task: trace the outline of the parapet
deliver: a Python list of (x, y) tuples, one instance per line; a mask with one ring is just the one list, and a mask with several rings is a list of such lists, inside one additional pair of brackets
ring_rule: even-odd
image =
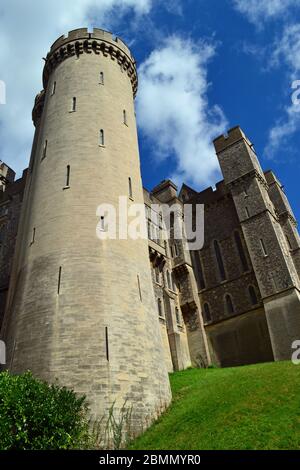
[(208, 187), (208, 188), (198, 193), (197, 198), (197, 202), (199, 203), (208, 205), (216, 202), (228, 195), (228, 193), (224, 180), (221, 180), (221, 181), (217, 183), (215, 189), (211, 188), (213, 187)]
[(45, 99), (45, 92), (43, 89), (41, 92), (37, 94), (32, 112), (32, 119), (35, 126), (36, 127), (42, 115)]
[(222, 135), (218, 137), (213, 141), (215, 148), (217, 154), (221, 152), (230, 146), (236, 143), (241, 140), (244, 140), (251, 148), (252, 144), (250, 141), (239, 126), (237, 126), (232, 128), (228, 131), (226, 135)]
[(151, 193), (153, 195), (162, 202), (167, 202), (171, 200), (172, 199), (177, 197), (177, 186), (170, 180), (164, 180), (152, 190)]
[(279, 187), (282, 187), (282, 185), (278, 178), (277, 177), (272, 170), (268, 170), (264, 172), (265, 177), (267, 182), (269, 186), (275, 183), (277, 183)]
[(0, 159), (0, 185), (1, 187), (5, 187), (5, 185), (9, 183), (13, 183), (15, 178), (15, 172), (7, 165), (2, 161)]
[(115, 45), (131, 58), (134, 62), (134, 59), (127, 45), (119, 38), (115, 36), (110, 32), (97, 28), (93, 28), (93, 32), (89, 32), (87, 28), (81, 28), (70, 31), (67, 35), (60, 36), (52, 45), (50, 49), (50, 53), (52, 53), (61, 47), (69, 42), (76, 41), (82, 39), (94, 39), (112, 43), (110, 44)]
[(136, 62), (128, 47), (120, 38), (116, 37), (111, 33), (98, 28), (94, 28), (93, 32), (89, 32), (87, 28), (81, 28), (70, 31), (67, 35), (60, 36), (51, 46), (50, 51), (47, 55), (43, 73), (43, 83), (45, 90), (47, 85), (49, 77), (52, 71), (56, 66), (67, 58), (85, 53), (89, 54), (93, 53), (97, 55), (101, 54), (105, 57), (109, 57), (113, 60), (116, 60), (119, 64), (127, 73), (131, 81), (134, 95), (136, 95), (138, 82), (136, 66)]

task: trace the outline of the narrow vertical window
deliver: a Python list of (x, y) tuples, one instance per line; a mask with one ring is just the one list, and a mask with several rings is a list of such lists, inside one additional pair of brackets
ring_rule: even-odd
[(241, 262), (244, 272), (248, 271), (249, 267), (248, 266), (248, 262), (246, 257), (241, 239), (239, 232), (235, 231), (234, 234), (236, 244)]
[(176, 284), (173, 272), (171, 276), (172, 282), (172, 288), (175, 293), (176, 291)]
[(105, 130), (101, 129), (99, 135), (99, 142), (100, 146), (104, 146), (105, 141), (104, 136), (104, 131)]
[(170, 273), (171, 272), (167, 271), (167, 284), (169, 289), (171, 290), (172, 286), (171, 285), (171, 278)]
[(76, 42), (75, 45), (75, 50), (76, 58), (79, 59), (80, 53), (80, 46), (79, 42)]
[(170, 229), (173, 229), (174, 227), (174, 221), (175, 215), (173, 211), (170, 213)]
[(100, 72), (99, 81), (100, 84), (103, 85), (104, 85), (104, 73), (102, 72)]
[(175, 308), (175, 313), (177, 325), (181, 325), (181, 318), (180, 313), (178, 307)]
[(248, 207), (246, 205), (245, 209), (246, 215), (249, 219), (250, 216), (250, 213)]
[(46, 157), (47, 153), (48, 142), (49, 141), (45, 140), (43, 148), (42, 159), (44, 159)]
[(70, 165), (67, 165), (66, 180), (66, 187), (69, 187), (70, 185)]
[(54, 81), (53, 84), (52, 88), (52, 92), (51, 95), (54, 95), (56, 91), (56, 81)]
[(155, 277), (156, 283), (160, 284), (160, 274), (159, 269), (157, 266), (155, 269)]
[(35, 241), (35, 236), (36, 230), (37, 229), (33, 228), (32, 235), (31, 246)]
[(218, 266), (221, 281), (224, 281), (226, 278), (225, 270), (222, 256), (219, 244), (217, 241), (214, 241), (214, 246), (215, 254)]
[(73, 97), (72, 100), (72, 104), (71, 111), (74, 112), (76, 111), (76, 97)]
[(231, 314), (234, 313), (234, 309), (232, 299), (230, 295), (228, 293), (225, 298), (225, 302), (226, 310), (227, 314)]
[(174, 249), (175, 257), (178, 257), (179, 256), (179, 252), (177, 243), (174, 243)]
[(141, 290), (140, 279), (139, 275), (137, 275), (137, 279), (138, 289), (139, 293), (140, 301), (142, 301), (142, 294)]
[(108, 334), (108, 327), (105, 327), (105, 338), (106, 354), (106, 358), (109, 363), (109, 349)]
[(265, 246), (264, 241), (263, 239), (260, 239), (260, 243), (262, 251), (264, 256), (268, 256), (268, 254)]
[(126, 110), (123, 110), (123, 123), (127, 126), (128, 125), (127, 122), (127, 114)]
[(203, 311), (204, 321), (206, 323), (211, 321), (212, 320), (211, 315), (210, 308), (208, 303), (204, 303), (203, 307)]
[(129, 198), (132, 199), (133, 199), (132, 183), (131, 177), (129, 177), (128, 180), (129, 194)]
[(61, 283), (62, 267), (59, 267), (58, 280), (57, 292), (59, 295), (60, 291)]
[(100, 229), (101, 231), (105, 231), (105, 217), (103, 216), (101, 216), (100, 221)]
[(157, 300), (158, 310), (159, 317), (163, 318), (162, 302), (160, 298)]
[(249, 286), (248, 290), (251, 303), (253, 306), (258, 304), (258, 301), (255, 289), (253, 286)]
[(195, 268), (196, 278), (198, 286), (198, 287), (200, 290), (205, 289), (206, 286), (203, 272), (200, 254), (200, 251), (193, 251), (192, 254), (192, 258), (194, 262)]

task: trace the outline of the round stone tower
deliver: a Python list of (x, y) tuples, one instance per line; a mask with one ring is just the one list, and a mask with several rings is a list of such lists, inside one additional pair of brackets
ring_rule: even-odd
[(96, 226), (100, 232), (107, 230), (107, 222), (97, 209), (100, 204), (110, 204), (118, 210), (120, 196), (126, 197), (127, 208), (136, 203), (143, 205), (143, 198), (134, 103), (137, 86), (137, 75), (135, 62), (128, 48), (121, 40), (102, 30), (79, 29), (59, 38), (52, 46), (46, 58), (43, 75), (44, 90), (37, 96), (33, 112), (33, 118), (36, 128), (13, 270), (4, 330), (8, 348), (8, 366), (14, 374), (30, 369), (37, 377), (70, 387), (87, 396), (93, 416), (101, 417), (115, 401), (116, 411), (126, 402), (133, 407), (134, 425), (139, 426), (149, 422), (170, 402), (170, 391), (151, 279), (147, 239), (112, 239), (100, 240), (96, 235)]

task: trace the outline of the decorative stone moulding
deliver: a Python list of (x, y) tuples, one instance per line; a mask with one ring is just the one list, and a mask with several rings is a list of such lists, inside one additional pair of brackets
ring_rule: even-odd
[(51, 47), (50, 51), (47, 55), (43, 72), (43, 81), (44, 89), (46, 89), (50, 75), (56, 66), (68, 58), (74, 56), (78, 56), (85, 53), (90, 54), (102, 55), (117, 61), (127, 74), (131, 81), (134, 97), (136, 96), (138, 85), (138, 80), (136, 66), (136, 62), (125, 43), (120, 39), (115, 37), (110, 33), (94, 27), (92, 34), (88, 32), (87, 28), (82, 28), (69, 32), (67, 36), (62, 36), (55, 41)]

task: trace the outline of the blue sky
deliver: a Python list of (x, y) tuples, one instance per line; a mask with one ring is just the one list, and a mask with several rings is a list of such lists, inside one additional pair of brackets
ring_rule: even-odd
[(149, 189), (166, 177), (171, 177), (179, 184), (185, 182), (199, 190), (217, 182), (221, 177), (211, 140), (227, 129), (239, 124), (254, 143), (264, 169), (272, 168), (284, 185), (297, 217), (300, 218), (298, 198), (300, 130), (300, 114), (291, 99), (293, 81), (300, 78), (300, 2), (296, 0), (53, 0), (37, 1), (3, 0), (0, 7), (0, 79), (5, 81), (7, 89), (7, 105), (0, 105), (0, 158), (19, 172), (27, 165), (32, 137), (31, 110), (34, 97), (41, 87), (42, 58), (57, 37), (71, 29), (85, 26), (109, 29), (126, 40), (138, 62), (140, 82), (137, 104), (137, 111), (143, 182)]

